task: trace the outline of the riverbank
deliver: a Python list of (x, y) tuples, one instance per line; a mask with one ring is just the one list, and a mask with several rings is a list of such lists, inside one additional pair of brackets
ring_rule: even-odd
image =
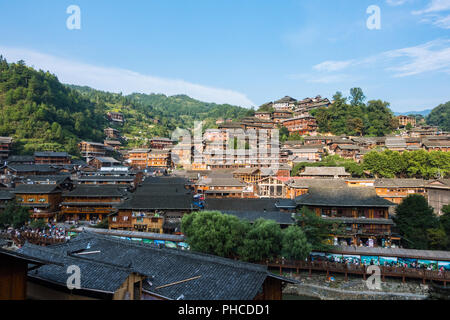
[(308, 297), (323, 300), (422, 300), (427, 298), (428, 292), (428, 285), (424, 285), (419, 281), (412, 280), (405, 283), (398, 279), (392, 279), (386, 278), (386, 282), (381, 282), (381, 290), (370, 290), (367, 286), (362, 277), (350, 276), (346, 282), (344, 275), (338, 274), (331, 274), (335, 281), (327, 281), (326, 274), (322, 273), (313, 273), (310, 278), (307, 272), (300, 272), (300, 274), (290, 273), (282, 274), (284, 276), (300, 281), (300, 284), (291, 284), (286, 286), (282, 293), (291, 296)]

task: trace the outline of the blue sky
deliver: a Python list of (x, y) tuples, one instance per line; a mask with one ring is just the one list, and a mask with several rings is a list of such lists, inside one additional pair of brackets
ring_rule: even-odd
[[(25, 60), (27, 64), (55, 73), (62, 82), (91, 86), (98, 89), (127, 93), (135, 92), (175, 94), (184, 93), (200, 100), (249, 106), (256, 106), (289, 95), (298, 99), (319, 95), (330, 98), (337, 90), (347, 95), (351, 87), (361, 87), (369, 99), (381, 99), (390, 102), (393, 111), (407, 111), (428, 109), (450, 100), (450, 0), (236, 0), (145, 0), (124, 1), (0, 0), (0, 52), (10, 61)], [(69, 30), (66, 26), (67, 15), (66, 10), (69, 5), (78, 5), (81, 10), (81, 30)], [(366, 11), (370, 5), (379, 6), (381, 15), (381, 30), (369, 30), (365, 23), (370, 16)]]

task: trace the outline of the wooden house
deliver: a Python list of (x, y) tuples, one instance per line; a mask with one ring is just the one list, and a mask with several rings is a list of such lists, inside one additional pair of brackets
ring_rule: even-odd
[(78, 185), (75, 189), (62, 195), (62, 199), (60, 217), (63, 221), (91, 221), (102, 220), (112, 213), (116, 211), (116, 206), (122, 203), (125, 196), (125, 194), (122, 190), (115, 186)]
[(413, 194), (418, 194), (422, 195), (426, 197), (425, 181), (422, 179), (375, 179), (374, 185), (377, 195), (383, 198), (396, 204), (400, 204), (406, 196)]
[(32, 214), (31, 217), (35, 219), (42, 219), (49, 221), (56, 219), (57, 215), (59, 212), (59, 206), (62, 200), (62, 190), (59, 186), (48, 184), (49, 185), (42, 184), (38, 185), (34, 184), (20, 184), (12, 192), (16, 195), (16, 199), (21, 206), (28, 208)]
[(349, 243), (358, 244), (362, 241), (365, 242), (369, 239), (376, 239), (380, 245), (383, 239), (394, 238), (391, 230), (394, 223), (389, 217), (389, 208), (396, 205), (395, 204), (380, 197), (376, 193), (375, 189), (370, 187), (351, 187), (345, 186), (337, 188), (333, 187), (310, 187), (307, 193), (295, 198), (298, 208), (306, 207), (313, 211), (317, 215), (345, 226), (345, 234), (339, 237), (346, 239)]

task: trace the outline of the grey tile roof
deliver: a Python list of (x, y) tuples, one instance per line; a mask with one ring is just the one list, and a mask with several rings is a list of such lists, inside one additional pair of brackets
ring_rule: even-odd
[(109, 293), (113, 293), (120, 288), (120, 287), (134, 270), (126, 266), (110, 264), (76, 257), (76, 255), (69, 256), (71, 250), (64, 252), (27, 243), (17, 252), (39, 259), (49, 260), (62, 265), (48, 264), (39, 268), (28, 272), (28, 277), (40, 279), (65, 286), (68, 278), (67, 269), (70, 265), (75, 265), (79, 267), (81, 272), (81, 289), (100, 291)]
[(42, 194), (57, 193), (62, 191), (60, 190), (58, 186), (54, 185), (38, 184), (21, 184), (16, 187), (12, 192), (16, 194)]
[(399, 188), (418, 187), (424, 187), (425, 183), (426, 182), (422, 179), (376, 179), (374, 183), (375, 188), (376, 187), (392, 187)]
[(116, 186), (108, 186), (86, 185), (77, 185), (74, 190), (64, 193), (63, 196), (68, 197), (122, 197), (125, 195), (124, 191), (120, 188)]
[(60, 158), (70, 157), (70, 155), (66, 152), (49, 152), (46, 151), (42, 152), (35, 152), (34, 155), (36, 157), (62, 157)]
[(117, 207), (119, 209), (142, 210), (187, 210), (185, 211), (193, 210), (193, 201), (192, 196), (188, 195), (178, 194), (169, 194), (164, 196), (158, 195), (134, 194), (131, 199), (126, 201)]
[(14, 193), (11, 192), (7, 190), (0, 190), (0, 200), (10, 200), (15, 198), (15, 197)]
[(276, 204), (286, 205), (288, 200), (290, 205), (294, 204), (291, 200), (285, 199), (278, 199), (274, 198), (266, 199), (248, 199), (244, 198), (242, 199), (237, 198), (225, 199), (216, 199), (212, 198), (206, 200), (205, 210), (215, 210), (224, 212), (227, 211), (234, 211), (263, 212), (273, 212), (280, 211)]
[(344, 167), (305, 167), (305, 171), (302, 173), (300, 173), (300, 176), (350, 176), (350, 174), (346, 172)]
[(292, 187), (297, 188), (302, 188), (307, 189), (313, 187), (319, 188), (322, 187), (332, 187), (337, 188), (346, 186), (345, 180), (343, 179), (319, 179), (315, 178), (317, 179), (296, 179), (288, 182), (287, 184)]
[[(56, 259), (70, 252), (86, 249), (89, 243), (89, 251), (101, 251), (96, 254), (85, 255), (83, 259), (70, 257), (66, 263), (76, 264), (78, 262), (92, 263), (92, 269), (82, 267), (82, 274), (87, 273), (88, 281), (84, 284), (104, 290), (113, 290), (126, 274), (121, 274), (116, 266), (120, 266), (124, 268), (149, 277), (149, 282), (144, 281), (144, 290), (170, 299), (199, 300), (246, 300), (253, 299), (258, 293), (267, 277), (272, 277), (265, 266), (246, 263), (214, 256), (174, 249), (161, 248), (151, 245), (140, 244), (91, 233), (82, 233), (68, 243), (44, 248), (55, 253)], [(53, 279), (58, 282), (66, 281), (67, 277), (65, 268), (49, 270), (42, 267), (36, 270), (38, 274), (44, 268), (40, 276), (46, 279)], [(195, 277), (199, 277), (194, 280), (157, 289), (159, 287)], [(107, 269), (109, 265), (111, 269)], [(102, 272), (104, 268), (106, 272)]]
[(10, 164), (6, 166), (13, 171), (20, 172), (55, 172), (60, 171), (55, 167), (50, 165), (36, 164)]
[(314, 187), (309, 189), (308, 193), (300, 196), (295, 199), (298, 206), (322, 206), (345, 207), (387, 207), (394, 206), (395, 204), (378, 196), (375, 191), (375, 188), (369, 187), (344, 187), (336, 188), (324, 187), (320, 188)]

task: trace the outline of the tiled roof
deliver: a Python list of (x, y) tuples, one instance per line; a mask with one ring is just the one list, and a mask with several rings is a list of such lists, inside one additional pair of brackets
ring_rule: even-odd
[(65, 286), (68, 278), (67, 269), (70, 265), (75, 265), (79, 267), (82, 275), (80, 284), (82, 289), (87, 290), (93, 290), (106, 292), (111, 294), (118, 290), (128, 277), (134, 270), (125, 266), (99, 262), (87, 259), (78, 258), (75, 253), (68, 256), (69, 252), (60, 252), (47, 248), (26, 243), (18, 252), (40, 259), (50, 260), (62, 265), (49, 264), (42, 266), (37, 269), (28, 272), (28, 277), (32, 278), (41, 279), (61, 285)]
[[(65, 244), (47, 247), (43, 249), (55, 252), (52, 256), (56, 260), (70, 252), (86, 249), (89, 245), (89, 251), (101, 251), (95, 254), (84, 255), (82, 259), (71, 256), (63, 265), (82, 263), (92, 263), (91, 269), (81, 266), (82, 272), (87, 278), (83, 285), (106, 291), (113, 291), (130, 270), (149, 277), (148, 281), (144, 281), (144, 290), (170, 299), (197, 300), (251, 300), (257, 295), (267, 277), (273, 277), (268, 271), (266, 266), (246, 263), (214, 256), (175, 249), (159, 248), (153, 245), (138, 244), (133, 242), (90, 233), (82, 233), (72, 240)], [(35, 271), (37, 275), (46, 280), (52, 280), (65, 286), (67, 278), (67, 270), (63, 268), (48, 270), (46, 266), (40, 268)], [(193, 280), (169, 286), (164, 286), (187, 279)], [(31, 255), (38, 251), (29, 247), (28, 251)], [(118, 270), (124, 270), (122, 275)], [(28, 274), (33, 275), (34, 270)]]
[(313, 206), (325, 206), (348, 207), (387, 207), (394, 206), (393, 203), (382, 198), (377, 195), (374, 188), (370, 187), (342, 187), (338, 188), (322, 187), (323, 188), (314, 187), (309, 189), (308, 193), (300, 196), (295, 199), (298, 206), (310, 205)]
[(305, 171), (304, 172), (299, 175), (301, 176), (350, 176), (350, 174), (346, 172), (344, 167), (305, 167)]
[(57, 172), (58, 170), (55, 166), (40, 164), (10, 164), (6, 166), (10, 169), (10, 170), (18, 172)]
[(16, 187), (12, 192), (16, 194), (46, 194), (62, 192), (61, 191), (58, 186), (54, 185), (40, 184), (21, 184)]
[(12, 192), (5, 190), (0, 190), (0, 200), (10, 200), (15, 198), (14, 192), (13, 194)]
[(119, 187), (115, 186), (108, 186), (86, 185), (77, 185), (75, 189), (69, 192), (64, 193), (63, 196), (68, 197), (124, 197), (124, 192)]
[(119, 209), (144, 210), (184, 210), (188, 211), (193, 210), (193, 200), (191, 195), (175, 194), (169, 194), (164, 196), (160, 195), (134, 194), (131, 199), (126, 201), (122, 204), (116, 207)]
[(394, 187), (398, 188), (415, 187), (422, 187), (425, 185), (425, 181), (422, 179), (376, 179), (374, 185), (376, 187)]
[(64, 158), (66, 157), (70, 157), (70, 155), (66, 152), (35, 152), (34, 155), (36, 157), (60, 157)]

